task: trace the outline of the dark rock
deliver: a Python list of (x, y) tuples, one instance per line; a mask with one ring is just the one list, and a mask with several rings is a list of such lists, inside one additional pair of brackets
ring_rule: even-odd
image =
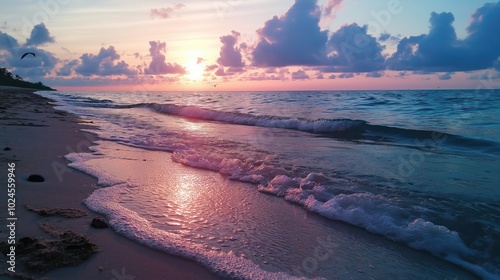
[(102, 218), (98, 217), (97, 217), (93, 219), (91, 225), (92, 227), (100, 229), (109, 227), (108, 223)]
[(80, 209), (72, 208), (35, 208), (31, 207), (26, 204), (25, 203), (25, 208), (30, 211), (34, 212), (40, 215), (41, 216), (59, 216), (67, 218), (78, 218), (82, 217), (87, 216), (86, 212)]
[(33, 251), (34, 250), (45, 249), (47, 245), (45, 245), (38, 240), (39, 239), (28, 237), (24, 237), (20, 239), (19, 240), (17, 246), (16, 245), (16, 250), (18, 254), (29, 253)]
[(30, 182), (44, 182), (45, 180), (43, 176), (35, 174), (31, 175), (30, 175), (27, 180)]
[(16, 260), (23, 264), (31, 271), (39, 273), (43, 273), (56, 268), (66, 266), (76, 265), (86, 260), (98, 251), (97, 245), (93, 244), (85, 235), (79, 234), (69, 230), (59, 230), (51, 224), (45, 223), (40, 225), (42, 229), (54, 238), (48, 239), (40, 239), (32, 237), (26, 237), (20, 238), (16, 247)]
[(10, 147), (6, 147), (2, 150), (7, 151), (11, 151), (11, 148)]

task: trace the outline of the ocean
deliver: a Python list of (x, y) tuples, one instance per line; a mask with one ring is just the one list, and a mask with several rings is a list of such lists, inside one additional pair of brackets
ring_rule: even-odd
[(145, 245), (197, 261), (221, 276), (243, 279), (289, 279), (295, 277), (337, 279), (424, 279), (458, 279), (462, 269), (482, 279), (500, 279), (500, 90), (408, 90), (404, 91), (161, 92), (98, 92), (38, 91), (40, 95), (53, 99), (58, 108), (79, 115), (91, 128), (85, 130), (99, 137), (91, 155), (74, 151), (66, 156), (71, 166), (97, 177), (99, 188), (84, 202), (88, 207), (107, 216), (114, 230)]

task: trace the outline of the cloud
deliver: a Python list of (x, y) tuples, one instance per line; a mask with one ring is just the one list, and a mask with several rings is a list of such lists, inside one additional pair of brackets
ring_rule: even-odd
[(152, 58), (152, 60), (147, 68), (144, 69), (145, 74), (185, 74), (186, 72), (185, 68), (180, 65), (176, 63), (166, 63), (165, 61), (166, 57), (165, 57), (164, 53), (166, 53), (166, 43), (158, 41), (149, 41), (150, 47), (149, 51)]
[(379, 34), (378, 40), (379, 42), (390, 43), (395, 43), (397, 44), (401, 39), (399, 35), (398, 36), (394, 36), (386, 32)]
[(70, 76), (73, 72), (75, 67), (79, 64), (79, 60), (74, 59), (76, 60), (67, 61), (60, 70), (55, 73), (60, 76)]
[[(304, 0), (296, 0), (295, 4), (281, 17), (274, 17), (266, 22), (263, 28), (257, 31), (260, 40), (252, 52), (253, 65), (259, 67), (308, 66), (317, 66), (317, 70), (325, 72), (371, 72), (385, 69), (385, 59), (382, 53), (384, 47), (378, 43), (377, 39), (367, 34), (367, 26), (360, 26), (355, 23), (341, 27), (328, 38), (329, 30), (321, 31), (319, 24), (320, 14), (316, 1)], [(328, 4), (334, 4), (341, 1), (333, 1)]]
[(227, 35), (220, 37), (220, 40), (223, 45), (222, 45), (219, 58), (217, 59), (217, 63), (223, 66), (232, 67), (244, 67), (245, 63), (243, 62), (240, 48), (236, 46), (237, 43), (240, 36), (240, 33), (232, 30), (231, 35)]
[(216, 64), (211, 64), (213, 65), (208, 65), (206, 66), (204, 71), (207, 72), (209, 72), (219, 68), (220, 67)]
[(462, 40), (458, 39), (453, 26), (454, 16), (450, 13), (432, 13), (429, 21), (431, 26), (428, 34), (424, 34), (417, 36), (406, 37), (401, 40), (398, 45), (397, 50), (388, 60), (388, 68), (394, 70), (422, 70), (432, 72), (443, 72), (468, 71), (486, 69), (494, 67), (500, 55), (500, 36), (498, 26), (500, 26), (500, 0), (499, 2), (486, 4), (475, 11), (467, 28), (467, 37)]
[(486, 81), (484, 80), (491, 81), (496, 79), (500, 79), (500, 71), (490, 70), (484, 70), (476, 72), (468, 77), (471, 80), (479, 80)]
[(361, 27), (355, 23), (343, 26), (331, 36), (327, 44), (329, 52), (328, 58), (330, 66), (325, 69), (325, 72), (371, 72), (385, 69), (385, 59), (382, 53), (384, 47), (379, 44), (375, 38), (367, 34), (368, 27), (366, 25)]
[[(25, 44), (21, 45), (15, 38), (8, 34), (0, 31), (0, 64), (4, 67), (12, 68), (13, 73), (28, 79), (31, 77), (39, 77), (51, 73), (59, 60), (50, 52), (38, 48), (34, 46), (29, 46)], [(31, 57), (20, 60), (21, 56), (26, 52), (32, 52), (36, 54), (36, 57)], [(37, 28), (35, 26), (33, 30)]]
[(297, 71), (291, 73), (291, 76), (292, 80), (303, 80), (310, 79), (310, 77), (305, 71), (301, 70), (297, 70)]
[(364, 76), (371, 78), (379, 78), (384, 76), (384, 72), (382, 71), (372, 71), (374, 72), (369, 72)]
[(85, 76), (101, 76), (124, 75), (133, 75), (137, 74), (137, 71), (130, 68), (126, 62), (122, 60), (120, 62), (120, 56), (115, 50), (114, 46), (110, 46), (106, 49), (102, 47), (97, 55), (92, 54), (88, 53), (83, 54), (80, 58), (81, 62), (73, 70), (78, 74)]
[(276, 81), (279, 80), (283, 81), (288, 80), (287, 75), (291, 73), (285, 68), (279, 69), (279, 71), (277, 71), (273, 68), (269, 68), (264, 72), (254, 72), (245, 77), (246, 80), (255, 81), (259, 81), (272, 80)]
[(156, 18), (165, 19), (170, 18), (173, 13), (177, 10), (182, 8), (186, 6), (185, 5), (181, 3), (177, 4), (176, 3), (173, 7), (169, 7), (156, 9), (151, 9), (150, 11), (150, 15), (152, 18)]
[(46, 44), (55, 42), (55, 41), (54, 37), (50, 36), (50, 34), (44, 23), (40, 23), (40, 24), (34, 26), (31, 32), (30, 36), (27, 40), (25, 44), (27, 46), (38, 46)]
[(328, 0), (326, 4), (324, 5), (323, 10), (324, 10), (323, 13), (325, 17), (333, 18), (336, 11), (337, 10), (339, 9), (341, 4), (344, 1), (342, 0)]
[(1, 30), (0, 33), (0, 50), (6, 51), (11, 54), (18, 51), (19, 45), (18, 41), (13, 37), (6, 33), (3, 33)]
[(439, 80), (450, 80), (452, 78), (452, 74), (455, 74), (452, 72), (448, 72), (440, 75), (438, 75)]
[(495, 65), (500, 57), (500, 33), (499, 29), (500, 23), (500, 1), (496, 3), (488, 3), (475, 11), (471, 18), (471, 22), (467, 28), (468, 36), (465, 40), (465, 42), (472, 50), (470, 51), (475, 53), (473, 55), (477, 59), (478, 67), (481, 69), (488, 68)]
[(259, 67), (279, 67), (293, 65), (320, 65), (325, 55), (327, 36), (327, 31), (321, 31), (318, 24), (320, 19), (320, 11), (315, 1), (307, 0), (296, 0), (293, 6), (283, 15), (279, 17), (275, 16), (271, 19), (266, 21), (263, 28), (257, 30), (260, 40), (252, 52), (253, 64)]
[(347, 73), (343, 73), (337, 76), (339, 78), (344, 79), (353, 78), (354, 76), (355, 75), (351, 72)]
[(244, 72), (244, 68), (240, 67), (230, 67), (226, 68), (222, 67), (218, 67), (217, 71), (215, 73), (216, 76), (230, 76), (238, 74)]
[(14, 68), (13, 73), (17, 74), (24, 78), (44, 76), (51, 73), (59, 61), (52, 53), (44, 50), (33, 47), (24, 47), (24, 46), (19, 49), (20, 53), (28, 52), (32, 52), (36, 53), (36, 57), (33, 57), (27, 60), (26, 58), (21, 60), (20, 55), (16, 55), (12, 56), (8, 59), (8, 64)]

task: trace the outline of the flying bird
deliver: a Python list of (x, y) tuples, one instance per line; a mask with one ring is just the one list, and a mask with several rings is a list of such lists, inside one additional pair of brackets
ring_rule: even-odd
[(22, 59), (28, 55), (30, 54), (34, 56), (32, 57), (36, 57), (35, 53), (31, 52), (26, 52), (28, 53), (24, 53), (21, 57), (21, 59)]

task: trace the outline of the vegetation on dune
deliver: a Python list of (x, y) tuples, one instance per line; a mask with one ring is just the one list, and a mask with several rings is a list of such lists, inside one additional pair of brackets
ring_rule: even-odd
[(45, 90), (55, 90), (45, 85), (40, 82), (34, 83), (26, 81), (24, 81), (21, 77), (17, 75), (13, 76), (12, 73), (5, 68), (0, 68), (0, 85), (3, 86), (12, 86), (16, 87), (29, 88)]

